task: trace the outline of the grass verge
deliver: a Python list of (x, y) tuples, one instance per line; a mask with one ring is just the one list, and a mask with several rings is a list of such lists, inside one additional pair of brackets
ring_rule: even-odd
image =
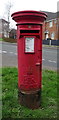
[(0, 41), (3, 41), (3, 38), (0, 38)]
[(16, 43), (17, 41), (17, 39), (9, 38), (0, 38), (0, 42), (1, 41), (12, 43)]
[(16, 43), (17, 41), (17, 39), (9, 38), (3, 38), (3, 41), (12, 43)]
[(42, 71), (42, 100), (41, 107), (38, 109), (32, 110), (20, 105), (18, 102), (18, 75), (17, 68), (2, 68), (2, 97), (3, 103), (2, 112), (3, 118), (11, 118), (9, 117), (14, 118), (54, 118), (52, 119), (57, 118), (57, 73), (53, 71), (45, 70)]

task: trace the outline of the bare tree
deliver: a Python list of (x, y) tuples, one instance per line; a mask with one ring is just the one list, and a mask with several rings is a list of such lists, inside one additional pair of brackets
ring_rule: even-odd
[(10, 16), (11, 12), (10, 14), (11, 10), (12, 6), (13, 8), (13, 2), (12, 4), (11, 0), (7, 0), (9, 1), (5, 4), (5, 15), (3, 16), (6, 16), (8, 23), (8, 31), (7, 29), (8, 36), (9, 38), (10, 26), (10, 20), (11, 14)]
[(9, 23), (10, 25), (10, 15), (11, 9), (13, 6), (13, 2), (12, 4), (10, 0), (8, 0), (8, 1), (5, 5), (5, 15), (7, 16), (7, 20), (9, 24), (8, 23), (8, 28), (10, 28)]

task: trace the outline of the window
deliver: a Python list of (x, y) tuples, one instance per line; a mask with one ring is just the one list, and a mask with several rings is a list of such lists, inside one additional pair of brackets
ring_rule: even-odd
[(8, 33), (5, 29), (4, 32), (4, 37), (8, 37)]
[(52, 27), (53, 25), (52, 21), (49, 22), (49, 27)]
[(4, 26), (7, 26), (9, 24), (5, 23), (4, 22)]
[(51, 33), (51, 39), (54, 39), (54, 33), (55, 32)]

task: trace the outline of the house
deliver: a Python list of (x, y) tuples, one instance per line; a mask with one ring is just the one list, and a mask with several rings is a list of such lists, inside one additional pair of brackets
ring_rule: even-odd
[(9, 37), (15, 39), (16, 39), (16, 29), (11, 29), (9, 33)]
[[(57, 12), (56, 13), (44, 11), (40, 11), (43, 12), (45, 12), (47, 15), (48, 16), (46, 20), (43, 25), (43, 33), (42, 31), (43, 36), (43, 40), (49, 40), (47, 39), (51, 40), (49, 39), (54, 40), (59, 40), (58, 33), (58, 25)], [(14, 30), (12, 33), (12, 30), (10, 34), (12, 35), (10, 36), (14, 36), (12, 34), (14, 34)]]
[[(41, 11), (44, 12), (48, 15), (46, 16), (48, 16), (46, 20), (43, 25), (43, 30), (42, 34), (43, 36), (43, 40), (49, 40), (47, 39), (51, 40), (49, 39), (54, 40), (59, 40), (59, 32), (58, 34), (59, 28), (59, 23), (58, 25), (59, 21), (59, 12), (53, 13), (54, 12)], [(0, 38), (5, 37), (17, 38), (16, 37), (16, 31), (17, 30), (13, 29), (9, 32), (9, 24), (6, 20), (2, 19), (0, 19)]]
[(47, 18), (43, 25), (43, 41), (44, 39), (47, 40), (49, 39), (54, 40), (58, 40), (58, 31), (57, 18), (57, 11), (56, 13), (43, 11), (44, 12), (46, 13), (48, 17)]
[(57, 29), (58, 39), (59, 41), (59, 10), (57, 13)]
[(9, 35), (9, 22), (5, 21), (7, 20), (1, 19), (0, 20), (0, 38), (7, 37), (8, 39)]

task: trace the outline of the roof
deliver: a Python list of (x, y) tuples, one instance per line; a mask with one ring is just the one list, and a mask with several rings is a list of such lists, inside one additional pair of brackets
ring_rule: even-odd
[(9, 23), (9, 22), (4, 19), (0, 19), (2, 21)]
[(46, 21), (57, 18), (57, 12), (53, 13), (55, 12), (53, 12), (41, 11), (46, 13), (48, 17), (47, 17)]

